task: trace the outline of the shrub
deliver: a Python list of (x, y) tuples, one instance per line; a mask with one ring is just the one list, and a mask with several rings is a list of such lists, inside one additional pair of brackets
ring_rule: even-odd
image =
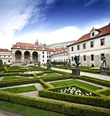
[(87, 81), (95, 83), (101, 85), (105, 86), (110, 87), (110, 81), (105, 81), (107, 80), (98, 79), (93, 77), (83, 76), (85, 75), (81, 76), (77, 76), (76, 78)]
[(2, 71), (6, 71), (5, 67), (3, 66), (0, 67), (0, 73)]
[(97, 91), (97, 93), (102, 94), (108, 96), (110, 95), (110, 88), (106, 88), (108, 89), (103, 89), (99, 91)]
[(35, 83), (39, 82), (39, 79), (35, 78), (30, 78), (32, 79), (26, 79), (12, 80), (4, 81), (0, 81), (0, 87), (4, 87), (18, 85), (27, 84), (31, 83)]
[(3, 65), (3, 62), (1, 58), (0, 60), (0, 67), (4, 66)]
[(86, 96), (74, 95), (63, 93), (56, 92), (50, 91), (55, 89), (57, 88), (54, 88), (52, 89), (43, 90), (39, 91), (39, 96), (49, 98), (60, 100), (65, 101), (78, 103), (83, 104), (91, 105), (101, 107), (110, 108), (110, 104), (109, 106), (110, 102), (110, 98), (109, 100), (107, 97), (102, 96), (99, 94), (93, 93), (98, 96)]
[(37, 108), (42, 109), (58, 112), (64, 114), (71, 116), (71, 115), (76, 116), (96, 116), (94, 115), (99, 116), (108, 116), (110, 114), (110, 110), (99, 108), (98, 107), (96, 108), (88, 106), (73, 104), (68, 103), (64, 102), (54, 101), (56, 100), (50, 100), (43, 98), (36, 98), (28, 97), (21, 95), (14, 94), (12, 93), (4, 92), (0, 92), (0, 100), (8, 101), (9, 102), (16, 103), (28, 106)]
[(40, 78), (39, 82), (45, 89), (50, 88), (51, 88), (51, 86), (45, 82), (41, 79)]

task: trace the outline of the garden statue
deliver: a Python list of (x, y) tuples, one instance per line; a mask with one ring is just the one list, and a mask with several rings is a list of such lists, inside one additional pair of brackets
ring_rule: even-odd
[(75, 67), (76, 68), (80, 65), (79, 60), (79, 56), (81, 55), (77, 56), (75, 55), (74, 59), (76, 64)]
[(74, 59), (75, 61), (75, 65), (76, 63), (75, 68), (72, 69), (72, 75), (79, 76), (80, 74), (80, 69), (77, 67), (80, 65), (79, 60), (79, 56), (81, 55), (77, 56), (75, 55)]
[(38, 65), (39, 68), (41, 65), (39, 60)]
[(103, 57), (103, 63), (102, 61), (101, 68), (103, 66), (104, 68), (104, 63), (106, 67), (106, 59), (104, 55)]
[(71, 60), (69, 58), (67, 65), (68, 67), (66, 68), (70, 69), (71, 67)]
[[(107, 57), (103, 56), (103, 61), (100, 68), (100, 73), (103, 74), (107, 74), (107, 69), (106, 58)], [(105, 64), (105, 65), (104, 66), (104, 64)]]
[(51, 60), (49, 58), (47, 61), (47, 69), (51, 69)]
[(56, 67), (56, 61), (54, 59), (53, 66)]

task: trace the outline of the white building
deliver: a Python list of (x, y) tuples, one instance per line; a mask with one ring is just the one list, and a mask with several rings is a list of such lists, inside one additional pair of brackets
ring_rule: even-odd
[(12, 52), (7, 49), (0, 49), (0, 59), (2, 59), (4, 65), (5, 64), (11, 64), (12, 60)]
[(68, 57), (67, 48), (63, 48), (65, 47), (61, 48), (56, 48), (54, 52), (52, 52), (54, 53), (50, 55), (51, 60), (54, 61), (55, 60), (57, 62), (63, 62), (67, 61)]
[(82, 66), (92, 66), (90, 65), (98, 66), (100, 67), (102, 63), (102, 57), (104, 56), (106, 57), (106, 61), (109, 68), (110, 66), (110, 24), (108, 25), (103, 27), (99, 29), (92, 28), (92, 31), (91, 29), (90, 33), (84, 35), (72, 44), (71, 44), (67, 46), (68, 48), (68, 58), (72, 59), (71, 60), (72, 65), (73, 64), (75, 63), (74, 60), (74, 56), (76, 55), (80, 55), (79, 60), (80, 58), (80, 62)]
[(36, 63), (41, 62), (41, 64), (47, 63), (47, 59), (49, 59), (49, 57), (53, 52), (55, 50), (48, 48), (43, 47), (45, 46), (33, 44), (28, 43), (24, 43), (18, 42), (11, 48), (12, 52), (12, 62), (15, 63), (26, 63), (24, 64), (32, 63)]

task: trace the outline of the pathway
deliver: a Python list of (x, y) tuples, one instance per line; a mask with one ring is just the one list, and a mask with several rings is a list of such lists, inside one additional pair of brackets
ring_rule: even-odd
[[(110, 76), (106, 75), (97, 74), (84, 72), (80, 72), (80, 75), (83, 75), (96, 78), (105, 80), (110, 81)], [(51, 69), (65, 72), (72, 73), (72, 71), (67, 69), (63, 69), (55, 68), (52, 67)], [(41, 66), (45, 68), (47, 67)]]

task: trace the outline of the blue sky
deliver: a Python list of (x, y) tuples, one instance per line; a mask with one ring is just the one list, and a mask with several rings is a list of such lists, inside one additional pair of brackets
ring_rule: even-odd
[(88, 33), (92, 27), (99, 28), (106, 25), (110, 22), (110, 0), (0, 0), (0, 26), (1, 24), (0, 33), (0, 42), (0, 48), (9, 48), (9, 49), (13, 46), (11, 45), (17, 43), (15, 42), (19, 42), (34, 43), (37, 38), (39, 42), (49, 44), (67, 41), (76, 40), (84, 34)]

